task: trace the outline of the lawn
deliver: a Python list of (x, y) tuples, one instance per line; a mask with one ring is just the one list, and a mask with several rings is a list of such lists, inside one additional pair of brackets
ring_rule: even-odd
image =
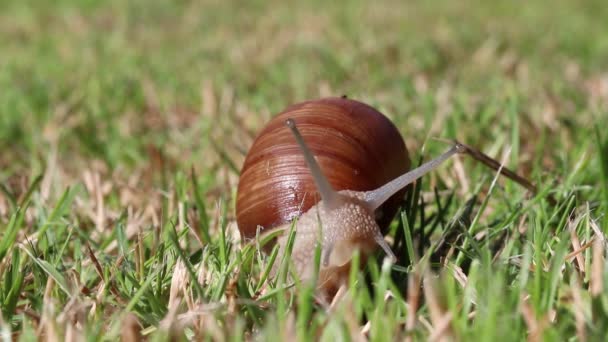
[[(0, 331), (3, 340), (79, 340), (198, 339), (223, 340), (442, 340), (603, 340), (608, 330), (608, 130), (608, 8), (603, 1), (381, 1), (375, 2), (191, 1), (3, 0), (0, 4)], [(433, 138), (455, 138), (490, 155), (533, 182), (539, 191), (533, 193), (465, 156), (455, 158), (423, 178), (407, 195), (387, 239), (400, 257), (396, 265), (384, 261), (382, 252), (350, 275), (348, 286), (332, 304), (317, 301), (311, 287), (265, 276), (271, 260), (253, 245), (242, 244), (235, 220), (235, 201), (240, 169), (252, 140), (267, 121), (288, 105), (308, 99), (343, 95), (368, 103), (386, 114), (403, 134), (414, 165), (439, 155), (447, 146)]]

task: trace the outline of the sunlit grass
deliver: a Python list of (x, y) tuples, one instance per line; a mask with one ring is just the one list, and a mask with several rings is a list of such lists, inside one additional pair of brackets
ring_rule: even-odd
[[(422, 340), (454, 337), (459, 340), (603, 339), (608, 326), (607, 272), (605, 231), (608, 224), (608, 78), (607, 7), (600, 1), (578, 3), (571, 1), (516, 3), (466, 2), (298, 3), (261, 2), (61, 1), (49, 2), (8, 0), (0, 6), (0, 334), (27, 339), (75, 336), (96, 339), (134, 339), (138, 334), (162, 340), (174, 335), (195, 339), (323, 339)], [(255, 134), (271, 116), (292, 103), (311, 98), (343, 94), (372, 104), (391, 118), (403, 134), (415, 164), (438, 154), (446, 147), (432, 138), (455, 138), (480, 149), (535, 182), (539, 194), (530, 194), (513, 182), (495, 177), (495, 173), (462, 156), (447, 164), (420, 182), (404, 201), (403, 210), (393, 223), (389, 239), (400, 258), (396, 266), (375, 257), (361, 272), (353, 270), (348, 286), (334, 303), (321, 303), (306, 284), (293, 284), (270, 272), (271, 264), (289, 262), (260, 252), (255, 244), (242, 245), (233, 214), (238, 171)]]

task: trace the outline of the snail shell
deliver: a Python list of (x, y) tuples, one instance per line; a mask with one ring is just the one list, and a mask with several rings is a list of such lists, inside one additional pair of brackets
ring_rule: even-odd
[[(262, 232), (287, 223), (316, 204), (320, 198), (304, 158), (290, 131), (285, 125), (286, 118), (297, 120), (302, 135), (308, 144), (323, 172), (334, 189), (364, 191), (375, 189), (406, 172), (410, 166), (409, 155), (402, 137), (392, 122), (377, 110), (368, 105), (351, 99), (334, 97), (308, 101), (292, 105), (276, 116), (264, 127), (255, 140), (247, 156), (242, 169), (237, 192), (236, 212), (238, 228), (244, 240), (255, 237), (258, 225), (262, 227)], [(381, 228), (385, 228), (393, 218), (406, 190), (402, 190), (389, 199), (376, 213), (376, 218)]]

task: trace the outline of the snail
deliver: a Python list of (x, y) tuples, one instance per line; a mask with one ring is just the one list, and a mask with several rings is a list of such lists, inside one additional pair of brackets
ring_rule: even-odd
[[(320, 197), (299, 146), (285, 123), (289, 117), (297, 122), (312, 152), (316, 156), (325, 176), (334, 188), (361, 191), (370, 190), (378, 187), (409, 170), (410, 160), (404, 141), (396, 127), (382, 114), (373, 108), (360, 102), (344, 98), (327, 98), (319, 100), (308, 101), (290, 106), (271, 120), (258, 135), (250, 148), (241, 171), (237, 193), (236, 209), (238, 228), (245, 239), (255, 238), (257, 226), (262, 226), (264, 231), (291, 221), (314, 205)], [(386, 203), (377, 213), (381, 227), (388, 226), (404, 193), (403, 191)]]
[(302, 280), (313, 279), (315, 247), (321, 247), (321, 263), (316, 286), (327, 293), (334, 291), (346, 279), (354, 250), (358, 249), (364, 259), (380, 247), (393, 260), (397, 259), (385, 240), (382, 231), (391, 221), (403, 196), (405, 187), (455, 154), (466, 150), (464, 145), (456, 143), (445, 153), (409, 172), (410, 161), (403, 139), (391, 121), (372, 107), (360, 102), (342, 97), (307, 101), (289, 107), (270, 121), (256, 138), (245, 160), (238, 185), (236, 206), (237, 224), (243, 240), (255, 239), (257, 234), (280, 231), (276, 241), (281, 251), (285, 250), (292, 221), (297, 218), (295, 225), (295, 238), (291, 256), (295, 272)]

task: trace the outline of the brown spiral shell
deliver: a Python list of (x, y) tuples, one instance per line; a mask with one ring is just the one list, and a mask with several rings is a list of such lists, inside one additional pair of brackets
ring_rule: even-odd
[[(288, 222), (307, 210), (319, 201), (320, 197), (303, 156), (292, 134), (285, 124), (286, 119), (291, 118), (295, 120), (307, 144), (315, 156), (323, 172), (335, 190), (346, 190), (365, 191), (375, 189), (409, 170), (410, 164), (409, 155), (402, 137), (391, 121), (378, 111), (368, 105), (351, 99), (334, 97), (308, 101), (292, 105), (276, 116), (266, 125), (256, 138), (248, 153), (241, 172), (237, 193), (236, 210), (238, 227), (244, 240), (255, 237), (258, 225), (268, 229)], [(391, 223), (405, 190), (390, 198), (382, 207), (378, 222), (382, 228)]]

